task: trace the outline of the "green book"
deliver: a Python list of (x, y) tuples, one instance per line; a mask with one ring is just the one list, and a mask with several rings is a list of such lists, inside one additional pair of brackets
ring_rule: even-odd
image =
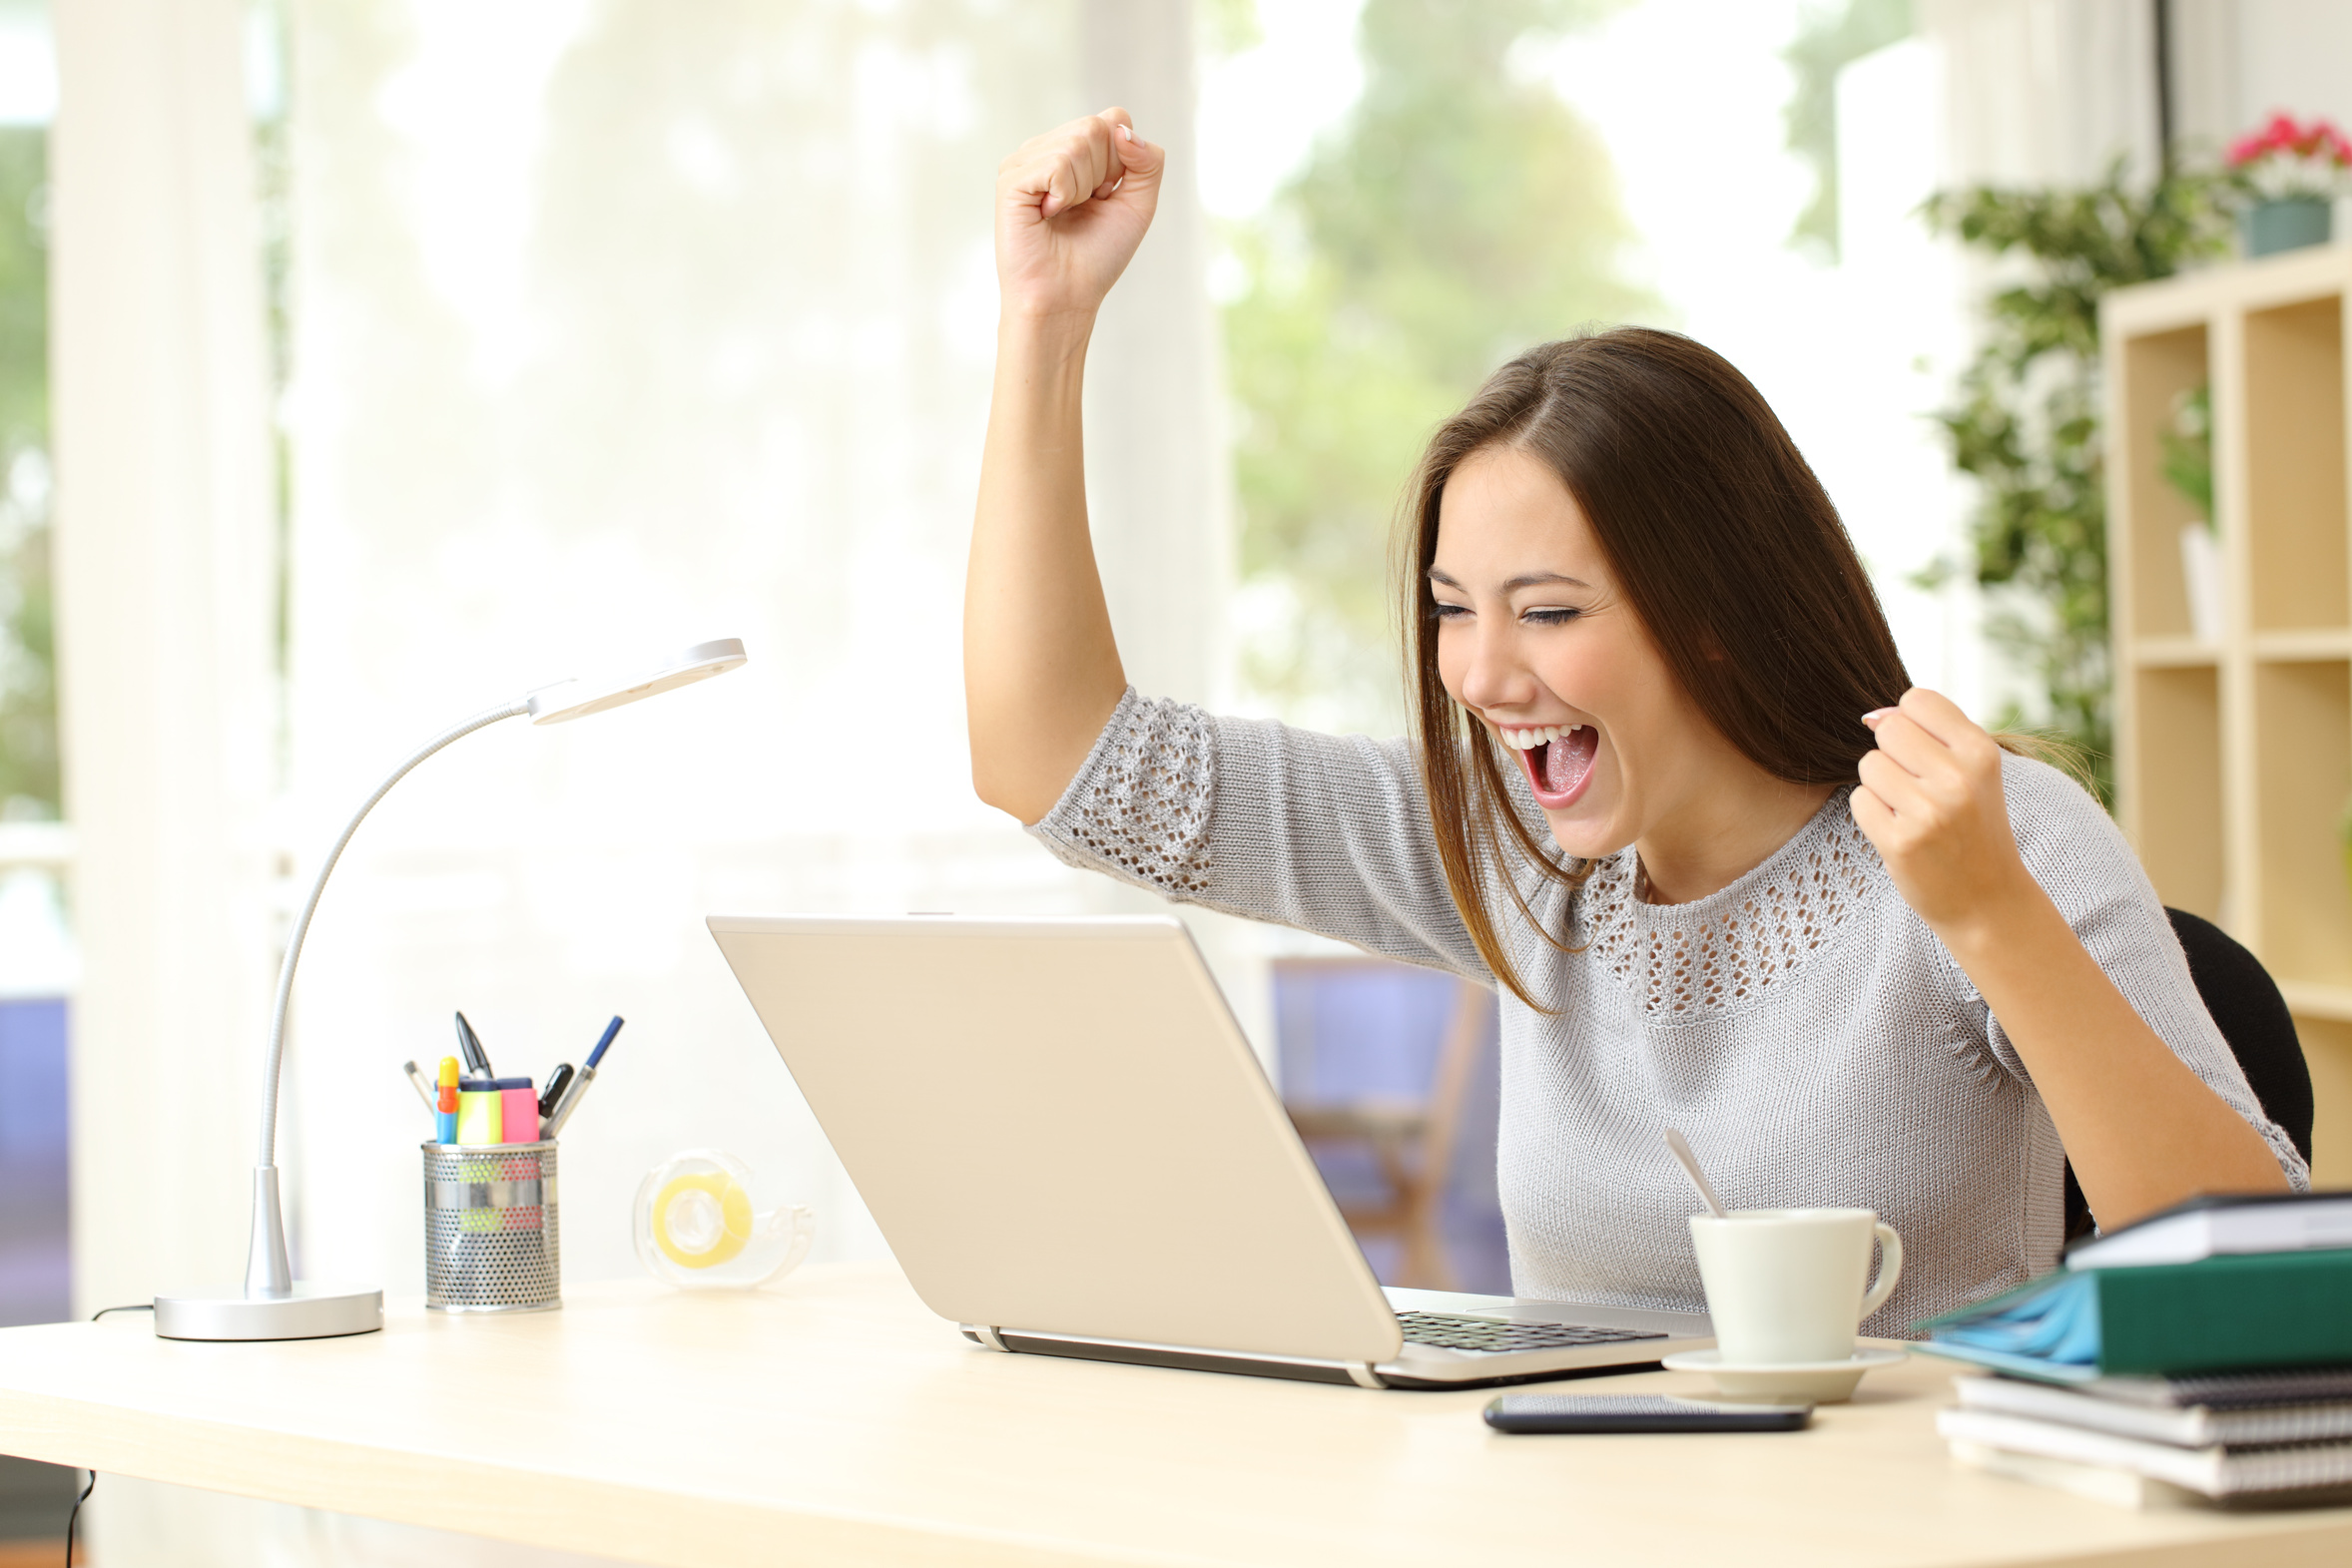
[(2192, 1263), (2058, 1271), (1987, 1301), (1914, 1326), (1930, 1333), (1929, 1351), (2048, 1381), (2084, 1382), (2099, 1376), (2165, 1375), (2352, 1362), (2352, 1249), (2288, 1253), (2215, 1256)]

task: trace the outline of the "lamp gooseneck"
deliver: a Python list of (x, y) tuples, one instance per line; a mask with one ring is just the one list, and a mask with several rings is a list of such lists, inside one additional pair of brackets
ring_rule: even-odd
[(531, 712), (530, 698), (523, 698), (477, 715), (438, 735), (406, 759), (380, 783), (352, 816), (322, 862), (288, 942), (277, 986), (264, 1079), (258, 1162), (255, 1174), (252, 1227), (246, 1283), (248, 1297), (286, 1297), (293, 1293), (293, 1283), (275, 1162), (275, 1145), (286, 1026), (292, 987), (306, 933), (331, 871), (363, 820), (397, 783), (428, 758), (461, 738), (496, 723)]

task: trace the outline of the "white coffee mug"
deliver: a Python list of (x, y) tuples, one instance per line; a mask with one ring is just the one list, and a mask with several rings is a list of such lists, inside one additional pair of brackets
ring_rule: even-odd
[[(1900, 1278), (1904, 1256), (1899, 1235), (1868, 1209), (1809, 1209), (1736, 1211), (1721, 1220), (1704, 1214), (1690, 1217), (1693, 1240), (1722, 1360), (1733, 1365), (1840, 1361), (1853, 1355), (1858, 1324), (1888, 1299)], [(1874, 1239), (1882, 1256), (1878, 1277), (1864, 1290)]]

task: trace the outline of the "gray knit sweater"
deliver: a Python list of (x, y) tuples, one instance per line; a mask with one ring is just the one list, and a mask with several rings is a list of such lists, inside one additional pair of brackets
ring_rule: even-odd
[[(1996, 1293), (2053, 1267), (2062, 1238), (2062, 1151), (2050, 1116), (1995, 1017), (1939, 940), (1902, 898), (1839, 791), (1775, 854), (1717, 894), (1667, 907), (1635, 900), (1633, 849), (1603, 860), (1578, 892), (1546, 882), (1530, 901), (1536, 915), (1577, 950), (1561, 952), (1520, 921), (1506, 936), (1515, 967), (1552, 1016), (1501, 995), (1499, 1181), (1517, 1295), (1642, 1307), (1701, 1307), (1703, 1296), (1686, 1224), (1694, 1199), (1661, 1142), (1665, 1126), (1684, 1131), (1730, 1207), (1872, 1207), (1905, 1238), (1903, 1284), (1864, 1331), (1903, 1336), (1917, 1320)], [(1058, 856), (1185, 901), (1297, 927), (1494, 985), (1446, 888), (1410, 744), (1318, 735), (1129, 694), (1053, 811), (1031, 829)], [(2003, 773), (2009, 810), (2026, 862), (2102, 967), (2168, 1046), (2267, 1139), (2298, 1189), (2309, 1175), (2282, 1131), (2266, 1119), (2196, 993), (2159, 901), (2125, 841), (2096, 803), (2057, 770), (2011, 756)]]

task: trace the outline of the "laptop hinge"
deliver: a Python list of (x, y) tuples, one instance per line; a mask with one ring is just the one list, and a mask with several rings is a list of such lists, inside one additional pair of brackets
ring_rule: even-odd
[(1374, 1370), (1370, 1362), (1345, 1362), (1346, 1369), (1352, 1381), (1357, 1385), (1367, 1389), (1380, 1390), (1388, 1386)]
[(964, 1323), (958, 1325), (965, 1335), (993, 1350), (1005, 1353), (1011, 1353), (1001, 1338), (996, 1326)]

